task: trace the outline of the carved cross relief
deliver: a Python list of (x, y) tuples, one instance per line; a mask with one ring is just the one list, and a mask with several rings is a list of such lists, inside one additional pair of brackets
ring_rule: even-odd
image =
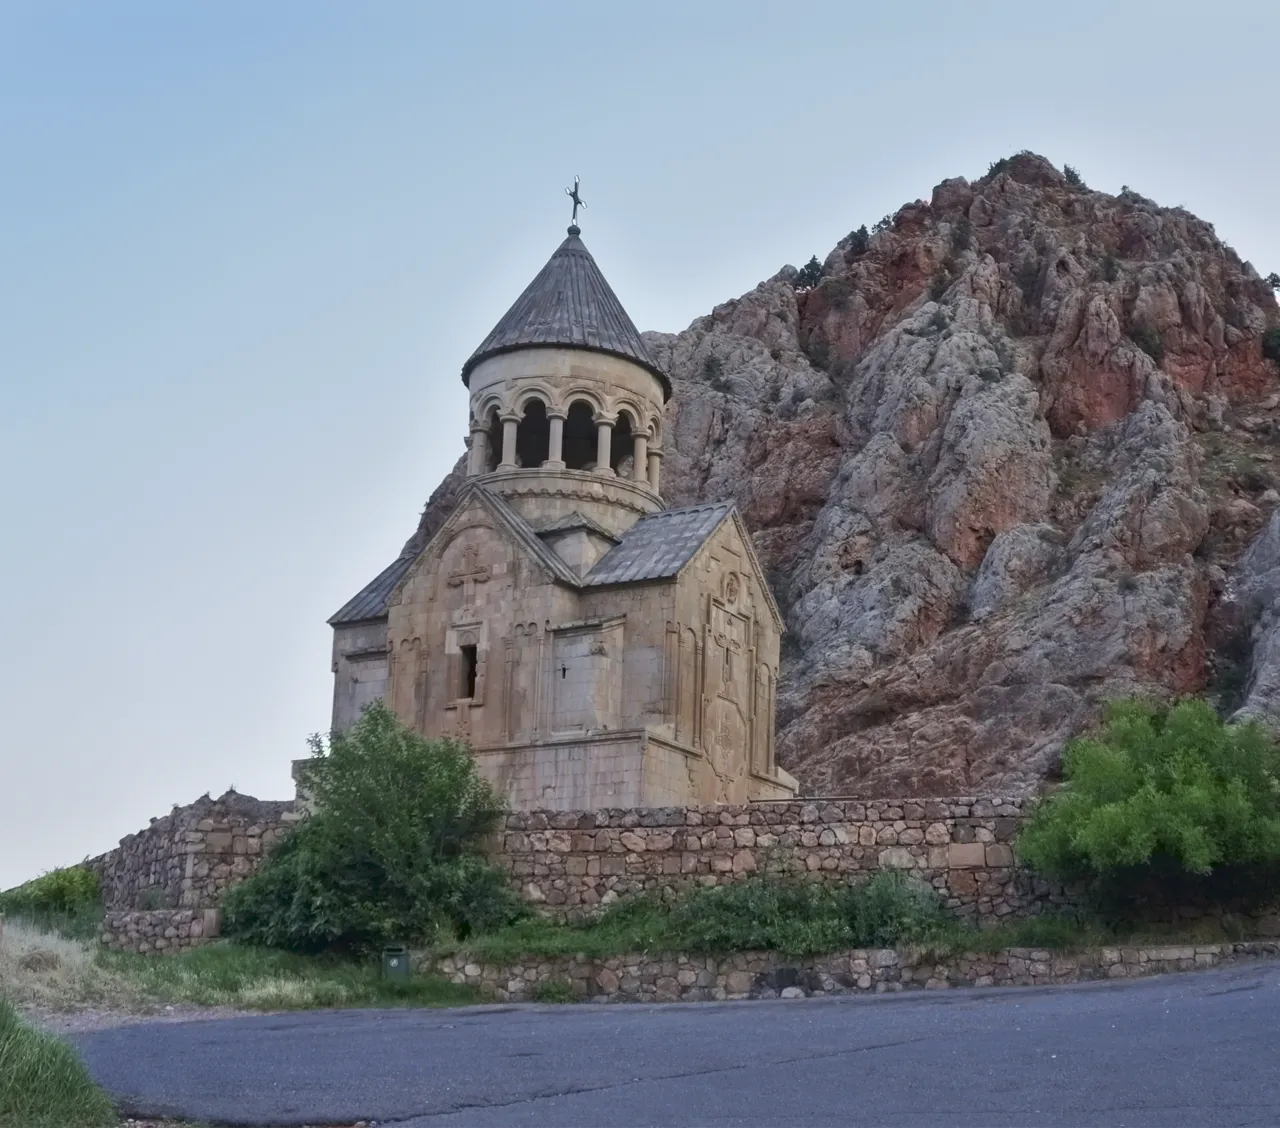
[(473, 544), (464, 548), (462, 556), (462, 566), (449, 572), (448, 583), (451, 587), (462, 586), (464, 606), (471, 607), (475, 601), (475, 584), (487, 582), (491, 578), (492, 572), (490, 567), (479, 563), (478, 550)]

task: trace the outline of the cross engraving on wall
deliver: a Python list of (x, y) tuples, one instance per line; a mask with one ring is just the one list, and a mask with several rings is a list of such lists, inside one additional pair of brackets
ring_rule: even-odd
[(476, 546), (467, 546), (463, 553), (462, 566), (449, 572), (448, 583), (451, 587), (462, 586), (464, 606), (474, 605), (476, 584), (487, 582), (492, 574), (490, 567), (479, 563)]

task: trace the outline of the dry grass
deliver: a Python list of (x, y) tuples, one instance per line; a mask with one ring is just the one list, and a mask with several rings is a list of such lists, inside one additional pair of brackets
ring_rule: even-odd
[(100, 951), (96, 941), (75, 940), (41, 930), (28, 923), (9, 921), (0, 935), (0, 999), (6, 999), (26, 1013), (55, 1014), (91, 1010), (144, 1015), (173, 1007), (230, 1008), (238, 1010), (278, 1010), (387, 1005), (458, 1005), (480, 1001), (475, 990), (456, 986), (437, 975), (417, 975), (405, 983), (383, 980), (377, 963), (306, 957), (221, 942), (176, 955), (148, 956)]
[(37, 1008), (56, 1011), (88, 1006), (129, 1008), (140, 1001), (138, 990), (128, 977), (100, 960), (94, 942), (69, 939), (54, 933), (45, 932), (20, 921), (6, 920), (0, 935), (0, 996), (9, 1000), (22, 1009)]

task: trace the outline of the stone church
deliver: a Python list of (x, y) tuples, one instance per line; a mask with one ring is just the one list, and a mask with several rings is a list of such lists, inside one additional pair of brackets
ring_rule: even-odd
[(673, 389), (582, 241), (577, 225), (461, 369), (471, 401), (466, 483), (452, 513), (420, 552), (398, 558), (333, 616), (334, 730), (342, 730), (375, 698), (385, 698), (400, 718), (428, 736), (454, 734), (469, 741), (481, 771), (515, 808), (577, 809), (697, 804), (791, 797), (797, 782), (775, 763), (774, 725), (781, 619), (739, 513), (729, 502), (666, 510), (659, 491), (666, 403)]

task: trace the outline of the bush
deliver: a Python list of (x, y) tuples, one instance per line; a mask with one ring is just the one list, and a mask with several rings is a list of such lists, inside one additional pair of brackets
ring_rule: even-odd
[(816, 285), (821, 280), (823, 273), (823, 266), (814, 255), (798, 272), (795, 281), (796, 288), (810, 288)]
[(95, 871), (81, 865), (50, 871), (20, 886), (0, 894), (0, 914), (27, 920), (45, 930), (77, 938), (84, 938), (96, 934), (102, 911), (99, 896), (99, 878)]
[(1280, 365), (1280, 325), (1266, 330), (1262, 338), (1262, 352), (1264, 357)]
[(952, 252), (959, 253), (969, 250), (972, 244), (972, 227), (971, 222), (967, 216), (961, 216), (954, 225), (951, 235)]
[(957, 946), (970, 934), (949, 916), (933, 888), (897, 873), (881, 872), (862, 884), (853, 885), (759, 875), (719, 886), (693, 887), (667, 903), (648, 895), (622, 899), (593, 921), (576, 924), (555, 923), (542, 918), (528, 918), (498, 933), (474, 938), (466, 948), (484, 959), (507, 960), (521, 956), (581, 954), (597, 957), (637, 951), (728, 952), (750, 950), (776, 950), (797, 956), (850, 948), (907, 945)]
[(848, 235), (849, 252), (855, 256), (864, 254), (869, 248), (870, 236), (867, 228), (864, 224)]
[(1014, 272), (1014, 278), (1023, 296), (1024, 302), (1029, 306), (1033, 304), (1040, 283), (1041, 265), (1038, 259), (1029, 257), (1020, 262)]
[(88, 906), (97, 906), (99, 898), (99, 878), (96, 872), (84, 866), (73, 866), (50, 871), (20, 886), (0, 894), (0, 911), (13, 914), (58, 913), (73, 913)]
[(1068, 184), (1074, 187), (1081, 188), (1087, 187), (1080, 173), (1072, 166), (1068, 165), (1064, 165), (1064, 176)]
[(257, 872), (231, 890), (223, 904), (227, 932), (248, 943), (302, 952), (373, 949), (389, 942), (422, 942), (452, 930), (464, 936), (474, 930), (501, 926), (518, 916), (519, 904), (502, 871), (483, 857), (480, 845), (503, 811), (496, 794), (479, 775), (466, 745), (450, 739), (428, 740), (402, 724), (384, 703), (374, 702), (346, 734), (335, 734), (328, 749), (313, 737), (313, 756), (304, 765), (304, 779), (319, 809), (274, 848)]
[(1164, 356), (1163, 344), (1159, 332), (1152, 327), (1144, 324), (1137, 324), (1131, 327), (1129, 334), (1132, 341), (1158, 365), (1162, 363)]
[(1273, 291), (1280, 290), (1280, 273), (1272, 272), (1266, 277), (1265, 282)]
[(8, 1001), (0, 997), (0, 1127), (9, 1128), (91, 1128), (116, 1125), (118, 1121), (110, 1100), (94, 1083), (72, 1047), (58, 1038), (25, 1024)]
[(1259, 726), (1225, 724), (1205, 701), (1186, 700), (1168, 709), (1137, 700), (1112, 703), (1099, 736), (1073, 741), (1064, 753), (1065, 786), (1039, 807), (1018, 838), (1019, 858), (1039, 873), (1063, 880), (1085, 882), (1101, 907), (1130, 914), (1144, 903), (1166, 907), (1186, 899), (1222, 902), (1236, 896), (1264, 896), (1280, 875), (1280, 748)]

